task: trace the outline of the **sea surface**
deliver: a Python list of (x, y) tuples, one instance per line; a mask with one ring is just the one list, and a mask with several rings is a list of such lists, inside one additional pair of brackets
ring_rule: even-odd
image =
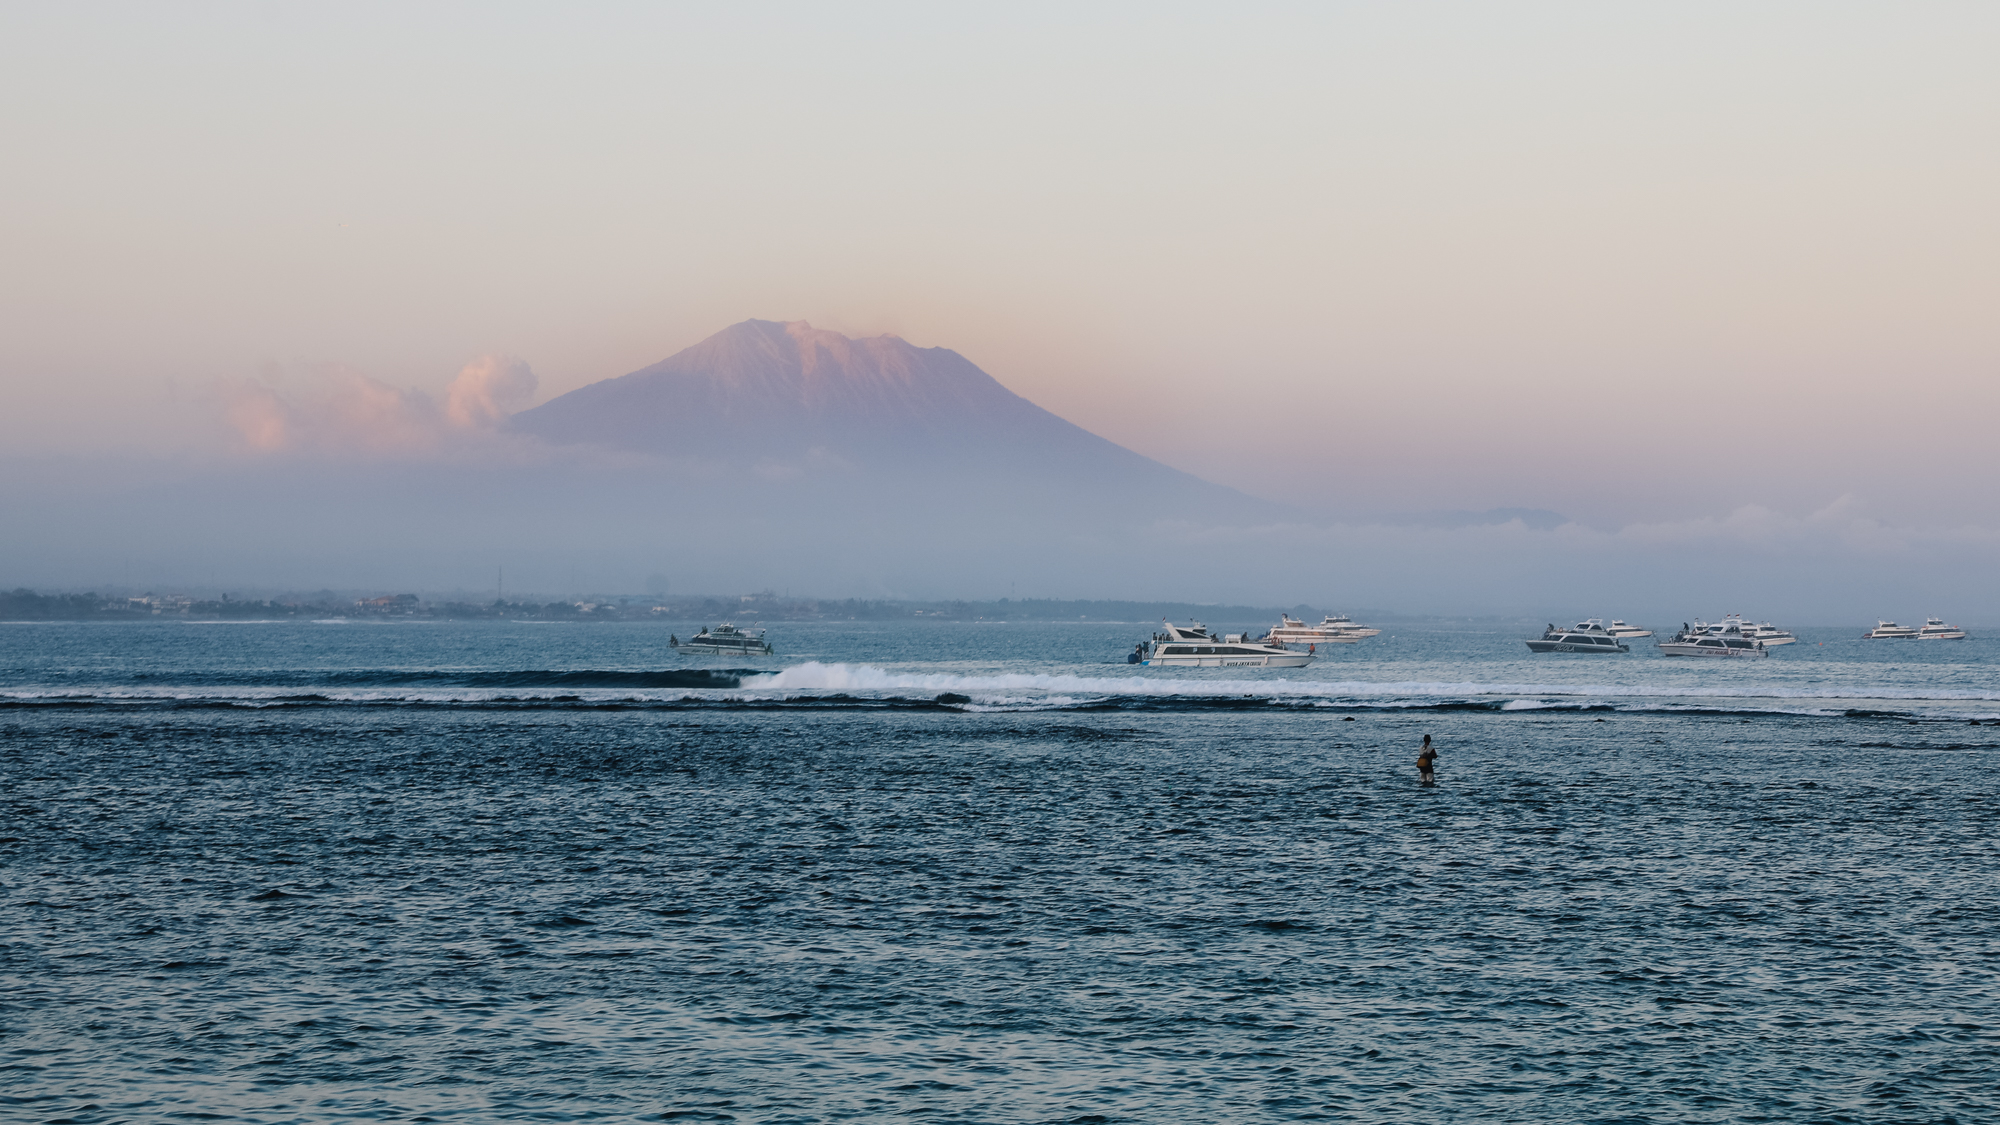
[[(770, 625), (776, 656), (718, 662), (674, 655), (663, 641), (704, 624), (325, 621), (0, 624), (0, 1122), (719, 1121), (1213, 1122), (1217, 1121), (1982, 1122), (2000, 1120), (2000, 642), (1860, 641), (1863, 626), (1813, 630), (1762, 662), (1666, 659), (1642, 639), (1628, 656), (1529, 656), (1521, 627), (1400, 626), (1293, 671), (1144, 669), (1122, 662), (1150, 623), (970, 624), (917, 620)], [(1424, 733), (1441, 749), (1436, 786), (1420, 786), (1413, 758)]]

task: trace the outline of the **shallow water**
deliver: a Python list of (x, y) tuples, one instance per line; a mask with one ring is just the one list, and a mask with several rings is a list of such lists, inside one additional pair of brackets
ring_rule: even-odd
[[(2000, 686), (1981, 639), (1947, 647), (1818, 635), (1757, 664), (1607, 657), (1525, 658), (1511, 632), (1396, 631), (1293, 673), (1169, 672), (1116, 665), (1145, 625), (959, 626), (773, 626), (781, 680), (661, 654), (648, 626), (139, 624), (0, 627), (1, 1118), (29, 1121), (443, 1119), (810, 1121), (905, 1116), (974, 1121), (1452, 1120), (1729, 1121), (1978, 1121), (2000, 1116), (2000, 852), (1992, 762)], [(1437, 787), (1418, 786), (1412, 759), (1424, 732), (1443, 748)]]

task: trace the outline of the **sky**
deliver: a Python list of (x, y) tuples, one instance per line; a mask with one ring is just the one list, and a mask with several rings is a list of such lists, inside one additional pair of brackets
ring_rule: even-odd
[[(1432, 510), (1548, 509), (1629, 544), (1716, 528), (1786, 558), (1840, 551), (1843, 573), (1869, 573), (1860, 540), (1948, 540), (1969, 553), (1936, 563), (1940, 590), (1992, 563), (2000, 526), (1993, 425), (2000, 393), (2000, 7), (1968, 3), (1092, 5), (568, 5), (17, 4), (1, 9), (0, 386), (0, 455), (18, 467), (95, 464), (114, 477), (137, 459), (257, 463), (240, 416), (243, 388), (357, 383), (424, 395), (444, 421), (499, 409), (456, 382), (468, 368), (508, 373), (508, 410), (640, 368), (745, 318), (787, 320), (953, 348), (1038, 405), (1177, 468), (1349, 524)], [(57, 551), (13, 568), (45, 583)]]

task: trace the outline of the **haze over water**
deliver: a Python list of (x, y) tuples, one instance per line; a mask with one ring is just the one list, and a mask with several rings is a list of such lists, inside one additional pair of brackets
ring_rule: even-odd
[[(1868, 642), (1820, 630), (1764, 662), (1676, 661), (1654, 655), (1531, 658), (1511, 631), (1397, 628), (1286, 675), (1136, 669), (1118, 662), (1145, 624), (829, 623), (772, 627), (778, 657), (738, 670), (664, 653), (659, 625), (148, 623), (0, 627), (0, 769), (9, 781), (0, 946), (12, 1036), (0, 1096), (22, 1120), (121, 1121), (200, 1111), (220, 1120), (834, 1120), (921, 1113), (949, 1120), (1976, 1120), (1995, 1112), (1996, 787), (1988, 768), (2000, 715), (1991, 643)], [(1437, 787), (1418, 786), (1412, 759), (1424, 732), (1443, 747)]]

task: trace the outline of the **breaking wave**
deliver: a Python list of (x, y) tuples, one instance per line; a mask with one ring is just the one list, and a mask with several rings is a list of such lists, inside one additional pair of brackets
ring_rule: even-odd
[(2000, 691), (1977, 689), (1749, 685), (1583, 684), (1281, 679), (1203, 679), (1173, 675), (976, 674), (897, 671), (866, 664), (809, 662), (775, 671), (748, 669), (648, 671), (588, 670), (455, 671), (354, 670), (262, 673), (250, 684), (217, 675), (135, 676), (119, 684), (18, 687), (0, 691), (0, 707), (155, 705), (184, 707), (411, 706), (582, 707), (920, 708), (965, 711), (1303, 709), (1370, 711), (1598, 711), (1870, 717), (2000, 718)]
[(1027, 674), (970, 675), (896, 673), (870, 665), (807, 663), (772, 673), (743, 673), (742, 688), (757, 691), (899, 691), (980, 693), (1033, 692), (1117, 696), (1191, 697), (1260, 696), (1281, 699), (1485, 696), (1580, 698), (1714, 699), (1719, 698), (1811, 700), (1884, 699), (2000, 702), (2000, 690), (1799, 688), (1764, 685), (1704, 685), (1698, 688), (1669, 685), (1515, 683), (1283, 679), (1257, 680), (1197, 680), (1151, 676), (1109, 677)]
[(194, 690), (208, 687), (421, 688), (530, 689), (732, 689), (755, 671), (734, 669), (642, 671), (599, 670), (419, 671), (389, 669), (336, 671), (306, 670), (261, 671), (251, 681), (239, 676), (177, 672), (167, 675), (141, 673), (130, 676), (126, 684), (143, 688), (155, 683)]

